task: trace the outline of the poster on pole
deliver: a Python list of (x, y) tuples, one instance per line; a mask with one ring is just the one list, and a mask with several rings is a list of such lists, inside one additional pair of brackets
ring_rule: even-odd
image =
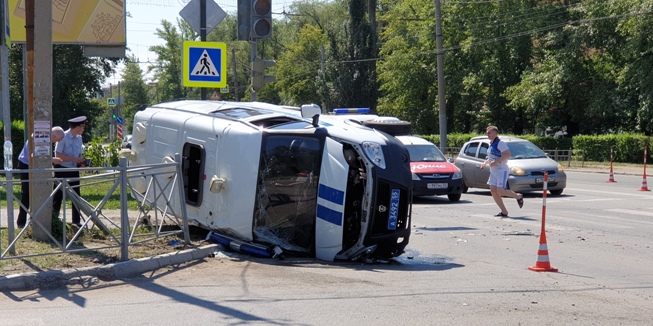
[(52, 146), (51, 141), (51, 125), (50, 121), (34, 121), (34, 157), (48, 157), (52, 156), (51, 153)]

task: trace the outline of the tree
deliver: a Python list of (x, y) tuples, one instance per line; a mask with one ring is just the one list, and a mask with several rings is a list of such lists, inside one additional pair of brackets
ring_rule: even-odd
[(335, 33), (327, 33), (330, 45), (329, 49), (332, 61), (328, 63), (320, 86), (320, 93), (328, 107), (368, 107), (375, 111), (378, 97), (376, 79), (376, 49), (375, 38), (371, 33), (372, 29), (367, 18), (365, 0), (349, 0), (349, 18), (345, 30), (345, 42)]
[[(150, 104), (147, 86), (144, 81), (143, 72), (134, 56), (126, 58), (125, 65), (125, 69), (122, 75), (122, 91), (124, 102), (121, 106), (121, 116), (126, 119), (125, 126), (130, 126), (129, 122), (133, 121), (133, 117), (138, 110)], [(122, 132), (126, 133), (129, 131), (125, 130)]]
[[(58, 125), (64, 127), (68, 126), (67, 120), (73, 117), (84, 115), (88, 117), (85, 135), (85, 141), (90, 139), (93, 130), (99, 127), (97, 118), (103, 114), (103, 108), (94, 98), (102, 91), (101, 86), (102, 82), (113, 73), (119, 58), (91, 58), (84, 56), (82, 45), (53, 45), (53, 97), (52, 101), (53, 125)], [(11, 115), (14, 120), (25, 120), (26, 118), (23, 113), (23, 60), (23, 45), (13, 45), (10, 52), (10, 65)]]
[[(186, 99), (194, 92), (189, 89), (182, 86), (182, 61), (181, 54), (184, 40), (194, 40), (198, 38), (198, 34), (194, 32), (190, 26), (186, 23), (177, 19), (177, 27), (173, 26), (172, 23), (164, 19), (161, 28), (157, 28), (156, 35), (160, 38), (164, 40), (165, 44), (150, 47), (149, 50), (153, 52), (157, 55), (157, 62), (149, 67), (149, 71), (154, 71), (154, 77), (157, 83), (157, 93), (160, 100), (162, 102), (178, 99)], [(194, 94), (200, 94), (196, 89)], [(200, 96), (194, 96), (196, 99)]]
[(311, 25), (305, 25), (299, 32), (299, 42), (288, 45), (286, 50), (281, 56), (277, 62), (277, 76), (278, 80), (277, 85), (281, 94), (281, 99), (283, 103), (291, 105), (299, 105), (309, 103), (322, 104), (322, 99), (318, 93), (318, 87), (316, 83), (316, 78), (320, 71), (320, 56), (321, 48), (327, 44), (327, 37), (322, 31)]

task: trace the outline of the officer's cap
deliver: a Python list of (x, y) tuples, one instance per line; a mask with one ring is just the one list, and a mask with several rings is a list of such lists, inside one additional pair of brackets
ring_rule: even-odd
[(80, 116), (68, 120), (68, 121), (70, 124), (71, 128), (73, 128), (84, 124), (87, 119), (87, 117), (85, 116)]

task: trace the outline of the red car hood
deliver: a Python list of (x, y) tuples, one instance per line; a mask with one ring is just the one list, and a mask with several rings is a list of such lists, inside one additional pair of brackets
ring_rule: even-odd
[(418, 174), (431, 173), (441, 173), (443, 174), (447, 173), (451, 174), (460, 170), (452, 164), (448, 162), (410, 162), (411, 172)]

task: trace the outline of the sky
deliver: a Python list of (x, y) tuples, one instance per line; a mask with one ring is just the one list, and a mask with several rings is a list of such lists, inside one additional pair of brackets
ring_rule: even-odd
[[(163, 40), (157, 37), (155, 34), (156, 29), (161, 27), (161, 21), (164, 19), (169, 21), (175, 23), (177, 18), (180, 18), (179, 13), (190, 0), (125, 0), (125, 9), (131, 16), (126, 18), (126, 27), (127, 55), (135, 55), (140, 62), (155, 61), (157, 56), (148, 50), (151, 46), (163, 44)], [(229, 14), (236, 14), (237, 10), (237, 0), (206, 0), (216, 2), (223, 10)], [(298, 0), (272, 0), (273, 14), (288, 11), (291, 4)], [(121, 76), (123, 67), (121, 66), (116, 74), (105, 81), (105, 84), (117, 84)], [(147, 70), (148, 63), (141, 63), (144, 74)]]

